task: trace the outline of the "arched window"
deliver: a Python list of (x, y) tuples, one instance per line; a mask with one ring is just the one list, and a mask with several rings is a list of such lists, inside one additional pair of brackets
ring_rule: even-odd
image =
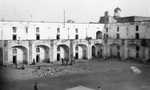
[(96, 39), (102, 39), (102, 32), (101, 31), (97, 31), (96, 35)]
[(38, 46), (36, 49), (37, 54), (38, 53), (40, 52), (40, 48)]
[(58, 45), (57, 50), (58, 51), (60, 51), (60, 47)]
[(13, 54), (17, 54), (17, 49), (15, 47), (13, 50)]

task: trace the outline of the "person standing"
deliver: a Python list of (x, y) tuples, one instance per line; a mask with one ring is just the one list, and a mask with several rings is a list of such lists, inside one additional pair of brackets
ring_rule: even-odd
[(34, 86), (34, 90), (38, 90), (37, 85), (37, 81)]
[(98, 86), (98, 90), (102, 90), (100, 86)]

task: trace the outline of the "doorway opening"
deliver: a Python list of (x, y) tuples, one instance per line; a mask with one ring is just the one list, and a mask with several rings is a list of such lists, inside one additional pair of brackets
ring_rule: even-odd
[(40, 55), (36, 55), (36, 62), (39, 62), (40, 60)]

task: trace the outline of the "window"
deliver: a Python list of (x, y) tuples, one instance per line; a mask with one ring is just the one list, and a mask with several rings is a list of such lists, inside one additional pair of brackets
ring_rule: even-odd
[(75, 35), (75, 39), (78, 39), (78, 35)]
[(118, 33), (117, 35), (117, 39), (121, 38), (120, 37)]
[(37, 54), (38, 53), (40, 52), (40, 48), (38, 46), (36, 49)]
[(16, 33), (17, 31), (17, 27), (12, 27), (13, 29), (13, 33)]
[(117, 32), (119, 32), (119, 27), (117, 27)]
[(134, 34), (136, 35), (135, 38), (138, 39), (139, 39), (139, 33)]
[(40, 35), (38, 34), (36, 34), (36, 40), (40, 40)]
[(140, 57), (139, 56), (139, 53), (136, 53), (136, 58)]
[(36, 27), (36, 31), (38, 34), (39, 30), (39, 27)]
[(136, 51), (139, 51), (139, 46), (136, 46)]
[(13, 40), (17, 40), (17, 35), (13, 35), (12, 39), (13, 37)]
[(76, 46), (75, 50), (78, 51), (78, 46)]
[(57, 50), (58, 51), (60, 51), (60, 47), (58, 45)]
[(120, 48), (119, 44), (117, 47), (117, 50), (121, 49)]
[(106, 39), (108, 39), (108, 34), (106, 34)]
[(78, 28), (77, 29), (76, 27), (75, 32), (78, 33)]
[(106, 28), (106, 32), (108, 32), (108, 28)]
[(15, 47), (13, 50), (13, 54), (17, 54), (17, 49)]
[(25, 27), (26, 31), (27, 34), (28, 32), (28, 27)]
[(57, 33), (60, 33), (60, 28), (57, 28)]
[(103, 38), (105, 39), (105, 35), (107, 34), (104, 34)]
[(140, 30), (139, 29), (139, 26), (136, 26), (136, 31)]
[(56, 37), (56, 39), (60, 39), (60, 34), (57, 34)]

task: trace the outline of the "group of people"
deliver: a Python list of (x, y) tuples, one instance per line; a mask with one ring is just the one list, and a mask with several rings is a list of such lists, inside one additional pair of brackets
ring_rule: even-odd
[(73, 59), (70, 60), (70, 64), (69, 61), (69, 59), (66, 59), (66, 60), (62, 58), (61, 57), (62, 65), (71, 65), (71, 67), (74, 63), (75, 65), (75, 60)]

